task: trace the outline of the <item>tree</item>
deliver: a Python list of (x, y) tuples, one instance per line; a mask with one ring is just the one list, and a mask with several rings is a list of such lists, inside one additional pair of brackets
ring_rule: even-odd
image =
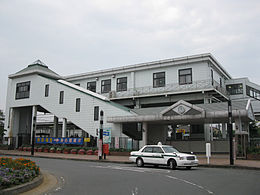
[(251, 138), (258, 137), (260, 137), (260, 129), (259, 122), (257, 121), (253, 121), (255, 122), (251, 122), (249, 125), (249, 133)]

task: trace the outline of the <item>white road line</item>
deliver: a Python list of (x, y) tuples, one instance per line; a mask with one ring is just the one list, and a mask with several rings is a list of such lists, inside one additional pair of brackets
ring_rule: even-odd
[(206, 191), (210, 194), (215, 194), (213, 192), (201, 186), (194, 183), (190, 182), (186, 180), (171, 176), (167, 175), (165, 176), (168, 177), (168, 178), (180, 181), (184, 182), (191, 185), (196, 186), (196, 187)]
[(93, 166), (91, 167), (97, 168), (112, 169), (126, 171), (130, 171), (144, 173), (145, 171), (137, 169), (132, 169), (127, 167), (123, 167), (109, 166)]

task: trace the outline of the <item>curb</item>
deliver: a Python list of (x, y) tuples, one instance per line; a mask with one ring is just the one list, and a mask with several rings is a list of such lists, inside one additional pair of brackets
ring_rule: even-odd
[[(106, 160), (102, 160), (84, 159), (78, 159), (65, 157), (65, 158), (60, 157), (56, 157), (40, 156), (21, 155), (17, 154), (1, 154), (0, 152), (1, 155), (12, 156), (22, 156), (27, 157), (44, 158), (51, 159), (68, 160), (81, 161), (96, 162), (109, 163), (126, 164), (134, 164), (134, 162), (120, 161)], [(205, 164), (199, 164), (198, 167), (213, 168), (223, 168), (236, 169), (253, 170), (260, 170), (260, 167), (252, 167), (236, 165), (223, 165)]]
[(22, 193), (33, 189), (34, 188), (38, 187), (43, 181), (43, 176), (41, 172), (40, 175), (32, 180), (32, 181), (9, 188), (1, 190), (0, 193), (0, 195), (14, 195)]

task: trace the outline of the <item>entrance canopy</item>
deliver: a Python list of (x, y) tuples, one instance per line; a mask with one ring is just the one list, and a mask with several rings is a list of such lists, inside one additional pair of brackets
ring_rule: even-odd
[[(174, 124), (195, 123), (223, 123), (228, 122), (228, 103), (226, 102), (207, 104), (203, 104), (193, 105), (185, 101), (181, 100), (169, 107), (159, 107), (147, 108), (133, 109), (132, 111), (137, 114), (133, 116), (124, 116), (108, 117), (106, 122), (116, 123), (139, 122), (151, 122), (170, 123)], [(237, 118), (243, 121), (254, 121), (254, 114), (250, 100), (241, 100), (239, 101), (232, 101), (232, 116), (233, 122)]]

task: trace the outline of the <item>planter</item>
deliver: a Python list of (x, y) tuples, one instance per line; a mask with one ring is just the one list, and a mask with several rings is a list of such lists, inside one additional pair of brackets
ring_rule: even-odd
[(94, 153), (94, 155), (98, 155), (98, 150), (95, 150)]
[(93, 151), (91, 150), (87, 150), (86, 153), (88, 155), (93, 155)]
[(27, 151), (31, 151), (31, 147), (27, 147), (26, 150)]
[(247, 159), (250, 160), (260, 160), (260, 154), (247, 154)]
[(56, 153), (62, 153), (62, 150), (56, 150)]
[(46, 147), (43, 151), (47, 153), (49, 152), (49, 149), (47, 148)]
[(18, 149), (19, 151), (23, 151), (23, 147), (19, 147)]
[(111, 151), (109, 154), (112, 156), (130, 156), (130, 152), (121, 152)]
[(42, 148), (38, 148), (37, 151), (39, 152), (43, 152), (43, 149)]
[(71, 152), (69, 153), (73, 154), (77, 154), (77, 149), (71, 149)]
[(64, 149), (63, 152), (65, 154), (69, 154), (70, 153), (69, 149)]
[(27, 151), (27, 147), (23, 147), (23, 151)]
[(50, 153), (55, 153), (56, 152), (54, 148), (53, 150), (50, 150)]
[(78, 154), (83, 155), (85, 154), (85, 150), (84, 149), (80, 149), (78, 152)]

